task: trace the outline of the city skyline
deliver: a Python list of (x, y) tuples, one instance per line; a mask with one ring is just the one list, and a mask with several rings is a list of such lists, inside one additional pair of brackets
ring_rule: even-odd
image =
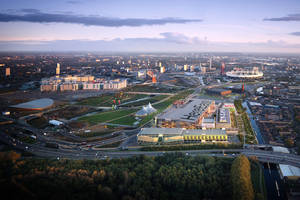
[(30, 0), (25, 2), (17, 0), (9, 1), (4, 0), (0, 12), (0, 22), (2, 29), (0, 36), (0, 45), (1, 51), (125, 51), (162, 52), (212, 51), (235, 52), (275, 52), (296, 53), (300, 52), (300, 31), (298, 27), (300, 19), (300, 12), (297, 8), (299, 1), (272, 1), (268, 0), (260, 1), (212, 1), (208, 2), (200, 1), (153, 1), (149, 2), (129, 1), (98, 1), (94, 0), (86, 1), (61, 1), (43, 2)]

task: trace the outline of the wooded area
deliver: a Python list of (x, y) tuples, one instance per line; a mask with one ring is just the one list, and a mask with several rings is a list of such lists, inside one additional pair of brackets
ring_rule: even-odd
[(208, 157), (189, 157), (179, 153), (166, 155), (161, 157), (147, 157), (143, 156), (124, 159), (102, 160), (65, 160), (29, 159), (18, 159), (20, 155), (13, 153), (0, 153), (0, 161), (1, 195), (8, 195), (13, 199), (123, 199), (231, 199), (232, 193), (232, 185), (230, 181), (230, 172), (232, 159)]

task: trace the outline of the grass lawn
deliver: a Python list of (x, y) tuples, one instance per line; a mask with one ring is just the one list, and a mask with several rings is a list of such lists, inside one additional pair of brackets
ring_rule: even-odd
[(165, 99), (165, 98), (169, 96), (165, 95), (158, 95), (153, 97), (152, 97), (148, 99), (139, 101), (137, 102), (130, 103), (123, 106), (129, 107), (134, 106), (141, 106), (146, 105), (150, 102), (152, 104), (161, 100)]
[(110, 122), (110, 123), (114, 124), (118, 124), (123, 125), (133, 126), (133, 123), (137, 121), (136, 120), (134, 114), (133, 115), (127, 116), (121, 118)]
[(93, 97), (81, 100), (77, 104), (81, 105), (98, 106), (104, 106), (109, 107), (113, 105), (113, 101), (114, 99), (119, 100), (120, 98), (122, 104), (123, 103), (143, 98), (148, 96), (149, 95), (139, 94), (124, 94), (116, 93), (114, 94), (104, 94), (98, 97)]
[(178, 89), (176, 88), (163, 88), (158, 86), (148, 85), (136, 85), (133, 87), (126, 88), (126, 91), (135, 92), (145, 92), (162, 93), (173, 93), (178, 92)]
[(116, 110), (105, 112), (101, 112), (90, 116), (86, 116), (78, 119), (80, 120), (78, 121), (82, 121), (87, 122), (90, 124), (95, 124), (104, 122), (114, 120), (112, 119), (120, 118), (120, 117), (128, 115), (137, 111), (137, 109), (128, 109), (126, 110)]
[(105, 106), (109, 103), (111, 103), (114, 97), (114, 94), (104, 94), (98, 97), (93, 97), (84, 99), (78, 102), (77, 104), (82, 105), (99, 106)]

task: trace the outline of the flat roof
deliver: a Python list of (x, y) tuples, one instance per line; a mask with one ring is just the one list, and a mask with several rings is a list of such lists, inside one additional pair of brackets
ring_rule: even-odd
[(181, 135), (183, 130), (182, 128), (142, 128), (139, 134), (144, 135), (150, 135), (161, 134), (166, 135), (170, 134), (175, 135), (173, 134)]
[(180, 135), (226, 135), (226, 131), (221, 129), (206, 129), (208, 130), (200, 129), (193, 129), (175, 128), (142, 128), (138, 135), (155, 135), (159, 134), (166, 135), (175, 135), (173, 134)]
[(187, 129), (189, 130), (185, 130), (185, 134), (190, 135), (226, 135), (226, 131), (221, 129), (205, 129), (207, 130), (199, 129)]
[(54, 101), (52, 99), (48, 98), (40, 98), (42, 99), (38, 99), (31, 101), (19, 104), (11, 106), (11, 107), (16, 108), (22, 109), (35, 110), (39, 110), (47, 108), (53, 105)]
[(217, 119), (217, 123), (230, 123), (230, 116), (229, 109), (225, 108), (221, 108), (218, 110)]
[(300, 177), (300, 168), (289, 165), (281, 164), (279, 164), (280, 169), (283, 176), (285, 177), (289, 177), (293, 176)]
[(206, 111), (209, 106), (212, 102), (213, 101), (208, 100), (194, 99), (190, 99), (187, 103), (182, 105), (182, 106), (176, 108), (174, 106), (169, 109), (165, 112), (158, 116), (158, 119), (163, 119), (169, 121), (173, 121), (171, 120), (178, 121), (176, 120), (180, 121), (193, 122), (197, 121), (199, 116), (204, 112)]
[(213, 118), (203, 118), (202, 123), (215, 123), (215, 119)]
[(262, 106), (262, 104), (261, 103), (253, 102), (249, 102), (250, 106)]

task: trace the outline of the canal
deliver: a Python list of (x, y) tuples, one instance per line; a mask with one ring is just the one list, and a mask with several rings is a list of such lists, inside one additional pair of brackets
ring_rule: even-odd
[[(287, 199), (286, 193), (285, 191), (283, 182), (280, 177), (277, 166), (276, 164), (264, 163), (263, 165), (263, 169), (266, 187), (267, 189), (267, 199), (270, 200), (283, 200)], [(261, 134), (260, 130), (250, 109), (248, 106), (248, 101), (246, 101), (242, 104), (245, 109), (246, 107), (246, 111), (250, 119), (251, 125), (256, 134), (257, 139), (259, 144), (265, 144), (265, 142)]]

